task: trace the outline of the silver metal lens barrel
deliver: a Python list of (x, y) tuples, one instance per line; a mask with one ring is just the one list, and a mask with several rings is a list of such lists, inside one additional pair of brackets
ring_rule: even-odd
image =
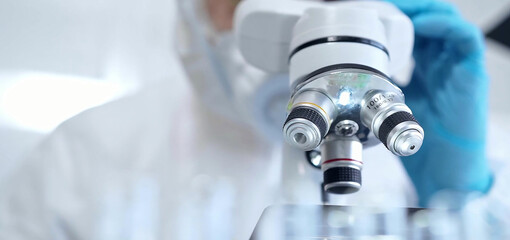
[(288, 144), (306, 151), (312, 150), (319, 146), (326, 131), (326, 123), (319, 115), (319, 114), (312, 109), (306, 108), (296, 108), (289, 115), (283, 129), (285, 139)]
[(332, 101), (327, 96), (320, 92), (316, 91), (303, 91), (305, 92), (298, 93), (293, 97), (291, 110), (284, 125), (283, 130), (284, 138), (288, 144), (306, 151), (317, 148), (329, 130), (332, 119), (334, 119), (336, 112), (336, 108)]
[(362, 183), (361, 179), (362, 161), (362, 143), (355, 137), (342, 137), (334, 135), (329, 135), (321, 146), (322, 158), (321, 168), (323, 172), (324, 190), (331, 193), (341, 194), (345, 194), (357, 192), (361, 187)]
[(389, 92), (373, 91), (366, 94), (362, 102), (361, 115), (361, 119), (363, 124), (371, 129), (375, 136), (394, 154), (400, 156), (408, 156), (417, 152), (420, 148), (423, 142), (424, 136), (424, 131), (412, 114), (411, 110), (405, 105), (404, 100), (397, 94)]

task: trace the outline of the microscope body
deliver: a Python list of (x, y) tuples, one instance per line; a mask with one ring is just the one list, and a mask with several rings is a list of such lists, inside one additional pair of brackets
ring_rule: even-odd
[(323, 172), (323, 182), (324, 190), (334, 193), (350, 193), (358, 191), (361, 187), (361, 171), (363, 167), (362, 153), (364, 148), (369, 147), (381, 142), (394, 154), (400, 156), (408, 156), (418, 152), (425, 133), (413, 116), (411, 111), (405, 104), (404, 95), (397, 85), (406, 85), (408, 82), (396, 82), (390, 78), (404, 67), (410, 61), (413, 46), (414, 34), (411, 21), (393, 5), (379, 1), (354, 1), (320, 2), (289, 0), (245, 0), (239, 5), (235, 17), (235, 31), (240, 50), (247, 62), (269, 73), (289, 73), (289, 84), (291, 95), (287, 109), (287, 119), (283, 127), (284, 140), (292, 146), (307, 151), (319, 148), (322, 153), (321, 168)]

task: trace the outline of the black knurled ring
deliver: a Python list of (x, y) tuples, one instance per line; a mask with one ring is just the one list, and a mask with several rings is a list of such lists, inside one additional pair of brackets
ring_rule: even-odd
[(319, 130), (321, 135), (321, 139), (326, 135), (327, 127), (327, 122), (317, 110), (307, 107), (296, 107), (291, 111), (286, 120), (284, 126), (292, 119), (301, 118), (305, 119), (313, 123)]
[(324, 182), (325, 185), (336, 182), (355, 182), (360, 184), (361, 186), (362, 180), (361, 175), (361, 171), (357, 169), (349, 167), (334, 167), (325, 171), (323, 175), (324, 179), (323, 178)]
[(385, 119), (379, 128), (379, 139), (388, 149), (387, 140), (388, 136), (391, 131), (399, 124), (406, 121), (412, 121), (417, 123), (416, 119), (414, 117), (411, 113), (404, 111), (400, 111), (395, 113), (394, 113)]

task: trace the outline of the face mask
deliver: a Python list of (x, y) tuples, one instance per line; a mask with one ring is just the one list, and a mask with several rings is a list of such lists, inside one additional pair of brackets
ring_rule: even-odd
[(260, 134), (272, 140), (281, 140), (281, 129), (285, 119), (285, 110), (290, 94), (287, 75), (270, 75), (246, 63), (236, 46), (232, 31), (217, 31), (209, 19), (204, 2), (199, 0), (183, 0), (178, 2), (181, 14), (177, 28), (177, 51), (187, 76), (200, 100), (209, 109), (218, 114), (237, 122), (253, 128)]

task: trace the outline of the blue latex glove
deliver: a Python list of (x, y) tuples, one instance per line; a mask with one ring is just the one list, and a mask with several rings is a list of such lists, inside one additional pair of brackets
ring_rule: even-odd
[(401, 10), (411, 18), (415, 28), (415, 43), (413, 55), (416, 63), (411, 82), (408, 86), (402, 89), (406, 97), (406, 102), (425, 131), (425, 138), (422, 147), (414, 156), (400, 158), (417, 190), (421, 206), (427, 206), (435, 194), (442, 190), (451, 190), (458, 193), (486, 192), (490, 189), (492, 178), (485, 152), (488, 96), (488, 79), (484, 64), (484, 41), (480, 30), (464, 20), (453, 6), (443, 2), (432, 0), (413, 1), (405, 0), (392, 0)]

